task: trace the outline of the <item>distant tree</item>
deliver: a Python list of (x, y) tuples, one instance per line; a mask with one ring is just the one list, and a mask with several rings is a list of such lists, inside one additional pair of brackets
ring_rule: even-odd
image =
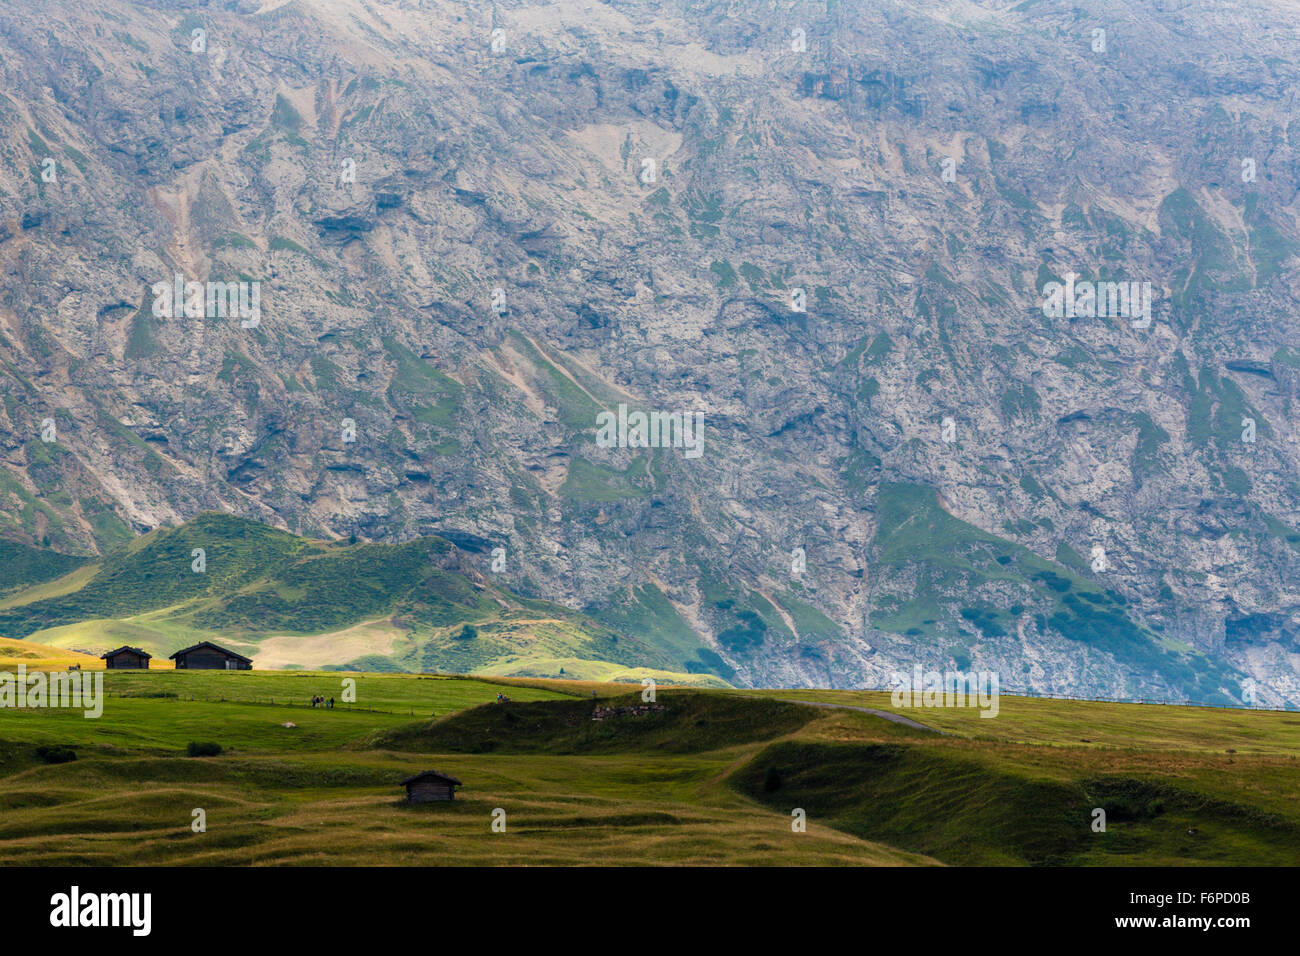
[(458, 640), (470, 640), (478, 637), (478, 630), (472, 625), (468, 624), (464, 624), (459, 632), (454, 636)]

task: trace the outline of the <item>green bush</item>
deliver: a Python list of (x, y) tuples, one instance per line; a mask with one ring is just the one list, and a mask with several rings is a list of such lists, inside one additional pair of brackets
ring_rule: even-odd
[(36, 747), (35, 755), (48, 764), (59, 764), (77, 760), (77, 755), (71, 747), (55, 745), (47, 746)]
[(213, 742), (195, 742), (191, 741), (187, 746), (187, 754), (191, 757), (198, 757), (215, 756), (219, 755), (223, 752), (223, 748), (220, 744)]

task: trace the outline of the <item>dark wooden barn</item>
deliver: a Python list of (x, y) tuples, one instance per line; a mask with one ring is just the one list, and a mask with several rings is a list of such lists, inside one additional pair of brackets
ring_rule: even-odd
[(151, 655), (139, 648), (128, 646), (123, 646), (100, 655), (105, 662), (106, 669), (148, 669)]
[(174, 660), (176, 669), (187, 669), (252, 670), (252, 661), (248, 658), (206, 641), (174, 652), (170, 657)]
[(415, 803), (453, 800), (455, 787), (463, 785), (457, 779), (434, 770), (427, 770), (401, 781), (407, 791), (407, 802)]

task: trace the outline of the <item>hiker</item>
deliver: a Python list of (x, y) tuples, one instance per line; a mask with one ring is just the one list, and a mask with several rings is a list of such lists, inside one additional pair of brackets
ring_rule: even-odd
[(328, 709), (333, 709), (334, 707), (334, 698), (331, 696), (328, 703)]

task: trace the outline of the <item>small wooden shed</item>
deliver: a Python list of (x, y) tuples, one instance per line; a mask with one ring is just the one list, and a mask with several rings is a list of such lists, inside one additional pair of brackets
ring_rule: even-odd
[(401, 781), (407, 792), (407, 802), (416, 803), (453, 800), (455, 787), (463, 785), (458, 779), (434, 770), (427, 770)]
[(105, 662), (106, 669), (148, 669), (151, 655), (139, 648), (124, 645), (100, 656)]
[(170, 658), (174, 660), (176, 669), (188, 669), (251, 670), (252, 660), (209, 642), (204, 641), (173, 653)]

